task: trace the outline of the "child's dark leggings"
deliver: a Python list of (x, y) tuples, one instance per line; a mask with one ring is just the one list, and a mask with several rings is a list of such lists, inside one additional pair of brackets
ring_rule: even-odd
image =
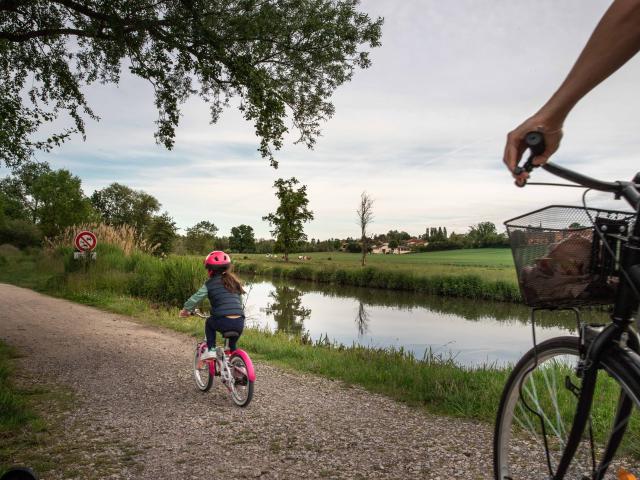
[[(241, 334), (244, 328), (245, 318), (243, 315), (238, 318), (216, 317), (210, 317), (206, 320), (205, 327), (205, 331), (207, 343), (207, 347), (210, 349), (214, 347), (216, 343), (216, 331), (223, 333), (227, 331), (236, 331)], [(229, 339), (229, 347), (232, 351), (236, 349), (236, 345), (239, 337), (233, 337)]]

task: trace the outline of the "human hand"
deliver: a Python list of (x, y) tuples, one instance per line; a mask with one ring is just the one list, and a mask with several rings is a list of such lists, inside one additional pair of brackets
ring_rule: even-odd
[(191, 316), (191, 312), (185, 309), (182, 309), (179, 314), (180, 317), (187, 317)]
[(562, 136), (562, 122), (557, 121), (553, 122), (544, 120), (538, 115), (534, 115), (508, 134), (504, 154), (503, 161), (514, 177), (517, 185), (521, 186), (525, 183), (529, 176), (528, 172), (524, 171), (516, 175), (514, 172), (527, 148), (525, 141), (526, 134), (533, 131), (538, 131), (544, 135), (545, 149), (543, 153), (534, 157), (533, 162), (534, 166), (540, 166), (547, 162), (552, 155), (558, 150)]

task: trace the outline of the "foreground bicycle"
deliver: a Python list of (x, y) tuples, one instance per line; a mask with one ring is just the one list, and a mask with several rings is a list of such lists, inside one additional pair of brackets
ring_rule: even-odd
[[(614, 194), (616, 199), (624, 198), (634, 211), (620, 211), (564, 206), (552, 206), (506, 221), (521, 291), (526, 304), (533, 308), (531, 313), (534, 347), (521, 358), (510, 375), (503, 392), (496, 420), (494, 440), (494, 478), (501, 480), (546, 479), (605, 479), (634, 480), (640, 478), (640, 424), (638, 410), (640, 403), (640, 340), (633, 326), (633, 315), (638, 311), (640, 283), (640, 192), (640, 174), (631, 182), (606, 182), (594, 179), (551, 163), (542, 166), (546, 171), (586, 188)], [(535, 337), (536, 314), (543, 310), (568, 310), (576, 319), (578, 336), (557, 337), (537, 344)], [(612, 305), (611, 321), (608, 325), (586, 324), (581, 320), (579, 306)], [(526, 139), (532, 154), (523, 167), (529, 172), (533, 168), (532, 157), (544, 151), (544, 138), (539, 132), (531, 132)]]
[[(200, 356), (207, 351), (206, 341), (198, 342), (195, 350), (193, 371), (196, 385), (199, 390), (205, 392), (209, 391), (216, 376), (220, 377), (222, 383), (230, 394), (233, 402), (240, 407), (247, 407), (253, 396), (254, 384), (256, 377), (252, 362), (248, 354), (240, 349), (230, 352), (228, 346), (229, 338), (240, 335), (236, 332), (230, 331), (224, 333), (225, 345), (216, 349), (217, 355), (215, 359), (201, 360)], [(207, 315), (197, 309), (192, 313), (206, 320)]]

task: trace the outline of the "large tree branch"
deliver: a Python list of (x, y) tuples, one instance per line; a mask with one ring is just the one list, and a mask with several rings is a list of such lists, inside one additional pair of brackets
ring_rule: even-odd
[[(158, 19), (124, 18), (120, 16), (106, 14), (89, 8), (72, 0), (49, 0), (90, 18), (102, 22), (106, 22), (112, 28), (117, 25), (129, 31), (143, 29), (148, 29), (154, 26), (159, 26), (171, 23), (166, 20)], [(161, 1), (157, 4), (153, 5), (154, 9)], [(0, 0), (1, 1), (12, 1), (10, 0)]]
[(100, 32), (83, 30), (70, 28), (59, 28), (55, 29), (47, 29), (24, 32), (4, 32), (0, 31), (0, 39), (3, 39), (14, 42), (24, 42), (35, 38), (59, 36), (64, 35), (72, 35), (82, 37), (94, 38), (111, 40), (115, 38)]
[(102, 21), (109, 22), (117, 21), (122, 22), (121, 18), (105, 14), (91, 9), (72, 0), (49, 0), (55, 3), (62, 5), (71, 10), (73, 10), (86, 16), (93, 19)]

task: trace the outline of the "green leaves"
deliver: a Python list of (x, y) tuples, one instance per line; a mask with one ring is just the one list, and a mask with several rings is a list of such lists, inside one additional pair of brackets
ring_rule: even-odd
[(303, 223), (313, 220), (313, 212), (307, 208), (309, 202), (307, 197), (306, 186), (302, 185), (301, 187), (296, 189), (295, 187), (300, 182), (294, 177), (287, 180), (279, 179), (274, 182), (274, 188), (276, 188), (276, 196), (280, 201), (280, 205), (275, 212), (263, 217), (263, 220), (268, 221), (274, 229), (270, 232), (276, 237), (276, 248), (280, 248), (284, 251), (286, 260), (288, 260), (288, 254), (295, 245), (300, 241), (306, 240), (306, 235), (303, 229)]
[[(33, 163), (29, 162), (16, 169), (14, 175), (6, 177), (0, 180), (0, 195), (3, 199), (4, 211), (8, 218), (23, 221), (27, 220), (37, 226), (45, 236), (54, 236), (68, 226), (87, 222), (95, 219), (95, 213), (92, 208), (90, 202), (85, 196), (81, 187), (81, 180), (66, 170), (52, 170), (47, 163)], [(26, 230), (22, 226), (17, 230)]]
[(188, 252), (200, 255), (203, 255), (215, 249), (214, 248), (215, 237), (219, 229), (212, 222), (206, 221), (201, 221), (192, 227), (186, 230), (185, 246), (186, 246)]
[(154, 255), (165, 256), (171, 252), (176, 236), (176, 225), (171, 216), (166, 211), (165, 213), (153, 217), (146, 232), (146, 237), (149, 244), (155, 247), (153, 251)]
[(231, 235), (229, 238), (229, 246), (232, 251), (241, 253), (254, 252), (255, 250), (255, 239), (253, 227), (243, 224), (232, 228), (231, 229)]
[[(382, 18), (374, 19), (357, 10), (358, 0), (135, 0), (110, 0), (80, 3), (73, 0), (48, 0), (19, 2), (4, 0), (0, 3), (0, 157), (9, 166), (26, 161), (37, 149), (46, 150), (66, 141), (74, 131), (84, 136), (84, 117), (98, 119), (89, 107), (81, 90), (93, 82), (118, 83), (122, 65), (128, 65), (131, 72), (153, 84), (158, 112), (156, 141), (170, 149), (174, 146), (175, 129), (179, 123), (181, 106), (189, 96), (197, 94), (210, 105), (211, 120), (214, 124), (232, 97), (238, 97), (243, 116), (254, 125), (261, 154), (277, 167), (273, 152), (282, 146), (284, 135), (292, 128), (299, 134), (298, 141), (312, 147), (323, 123), (335, 113), (330, 98), (336, 88), (351, 78), (356, 68), (367, 68), (370, 64), (368, 49), (380, 46)], [(74, 126), (40, 140), (33, 139), (45, 124), (55, 121), (62, 114), (69, 115)]]
[(94, 192), (91, 197), (91, 201), (94, 207), (100, 214), (105, 223), (116, 226), (127, 225), (133, 226), (139, 236), (143, 234), (150, 224), (154, 213), (160, 209), (161, 204), (155, 197), (141, 190), (137, 191), (127, 186), (117, 183), (113, 183), (105, 188)]

